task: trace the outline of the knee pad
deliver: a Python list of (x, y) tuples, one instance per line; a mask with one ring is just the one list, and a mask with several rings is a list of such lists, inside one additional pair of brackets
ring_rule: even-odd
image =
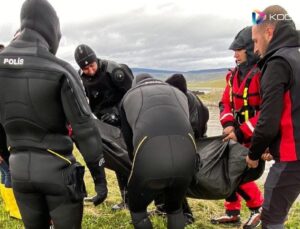
[(185, 226), (185, 219), (182, 211), (180, 208), (180, 210), (171, 214), (167, 214), (168, 221), (167, 224), (167, 228), (170, 229), (183, 229)]
[(135, 229), (151, 229), (153, 228), (152, 225), (151, 221), (150, 221), (146, 212), (138, 213), (136, 213), (130, 212), (132, 220), (133, 225)]

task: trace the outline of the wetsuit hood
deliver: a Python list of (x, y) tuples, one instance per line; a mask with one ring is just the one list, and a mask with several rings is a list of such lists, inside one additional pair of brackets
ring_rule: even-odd
[(23, 4), (20, 17), (21, 21), (21, 30), (22, 30), (27, 28), (37, 32), (45, 39), (49, 46), (49, 51), (55, 55), (57, 51), (61, 37), (61, 33), (59, 19), (54, 8), (52, 6), (47, 0), (26, 0)]

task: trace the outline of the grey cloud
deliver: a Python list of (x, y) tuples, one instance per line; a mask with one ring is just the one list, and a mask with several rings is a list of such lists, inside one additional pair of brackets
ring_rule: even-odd
[[(143, 12), (143, 8), (127, 14), (124, 14), (75, 25), (69, 25), (62, 29), (65, 35), (71, 43), (77, 45), (81, 43), (85, 43), (91, 46), (97, 53), (101, 57), (111, 58), (117, 61), (124, 62), (131, 66), (166, 69), (189, 70), (214, 67), (222, 67), (229, 62), (224, 62), (222, 66), (216, 66), (217, 62), (204, 60), (223, 57), (229, 57), (233, 54), (227, 50), (236, 33), (247, 24), (246, 22), (230, 19), (226, 19), (210, 15), (186, 16), (174, 13), (172, 14), (148, 15)], [(164, 6), (169, 10), (175, 10), (169, 5)], [(206, 66), (209, 61), (210, 66)]]

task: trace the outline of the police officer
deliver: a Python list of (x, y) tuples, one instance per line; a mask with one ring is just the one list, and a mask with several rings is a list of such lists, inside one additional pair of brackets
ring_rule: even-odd
[(165, 203), (168, 220), (168, 229), (184, 228), (185, 222), (182, 212), (181, 205), (195, 169), (195, 164), (196, 152), (194, 139), (191, 126), (189, 122), (189, 114), (186, 96), (178, 90), (171, 86), (159, 80), (153, 79), (149, 74), (142, 74), (137, 76), (131, 90), (124, 96), (121, 109), (122, 128), (124, 137), (130, 156), (133, 161), (133, 165), (128, 184), (129, 200), (129, 207), (134, 227), (137, 229), (153, 228), (146, 212), (147, 207), (157, 194), (161, 193), (165, 195)]
[(69, 228), (81, 228), (81, 224), (83, 208), (83, 197), (85, 193), (83, 182), (83, 172), (72, 154), (73, 146), (72, 140), (68, 135), (67, 123), (71, 123), (73, 130), (73, 137), (93, 177), (98, 198), (93, 203), (98, 204), (104, 200), (107, 194), (106, 182), (104, 173), (102, 148), (100, 132), (96, 125), (98, 121), (93, 115), (88, 105), (80, 79), (75, 70), (67, 63), (55, 57), (61, 36), (59, 20), (54, 9), (47, 0), (25, 0), (21, 10), (21, 34), (13, 41), (5, 49), (0, 55), (0, 84), (6, 86), (1, 88), (0, 95), (0, 120), (7, 135), (8, 144), (11, 148), (10, 153), (10, 166), (14, 191), (26, 229), (49, 228), (49, 222), (51, 218), (56, 229)]
[[(119, 64), (113, 61), (101, 59), (97, 58), (95, 53), (89, 46), (82, 44), (76, 48), (74, 56), (76, 61), (80, 68), (79, 73), (83, 82), (86, 92), (90, 102), (90, 106), (94, 114), (101, 120), (109, 124), (120, 128), (119, 109), (119, 104), (124, 95), (131, 87), (133, 76), (131, 69), (126, 64)], [(120, 172), (116, 172), (116, 174), (122, 198), (122, 202), (113, 206), (112, 210), (119, 210), (127, 207), (127, 187), (128, 175), (122, 174)]]

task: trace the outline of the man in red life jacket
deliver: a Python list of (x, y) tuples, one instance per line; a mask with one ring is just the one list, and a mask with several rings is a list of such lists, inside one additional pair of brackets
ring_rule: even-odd
[[(251, 27), (246, 27), (238, 33), (229, 49), (233, 50), (237, 65), (233, 70), (230, 70), (226, 77), (227, 84), (220, 103), (219, 102), (220, 114), (220, 121), (223, 127), (223, 133), (227, 135), (224, 140), (232, 139), (248, 147), (249, 147), (254, 128), (258, 119), (259, 113), (259, 106), (261, 102), (259, 91), (260, 86), (259, 85), (260, 72), (256, 65), (258, 58), (254, 55), (253, 48), (253, 43), (251, 39)], [(260, 223), (260, 214), (259, 210), (263, 202), (263, 197), (257, 185), (253, 182), (249, 182), (239, 186), (237, 190), (230, 196), (226, 200), (224, 205), (226, 209), (225, 215), (212, 219), (211, 222), (215, 224), (234, 223), (240, 223), (241, 196), (246, 201), (246, 205), (250, 209), (251, 213), (250, 217), (243, 226), (244, 229), (256, 228)]]

